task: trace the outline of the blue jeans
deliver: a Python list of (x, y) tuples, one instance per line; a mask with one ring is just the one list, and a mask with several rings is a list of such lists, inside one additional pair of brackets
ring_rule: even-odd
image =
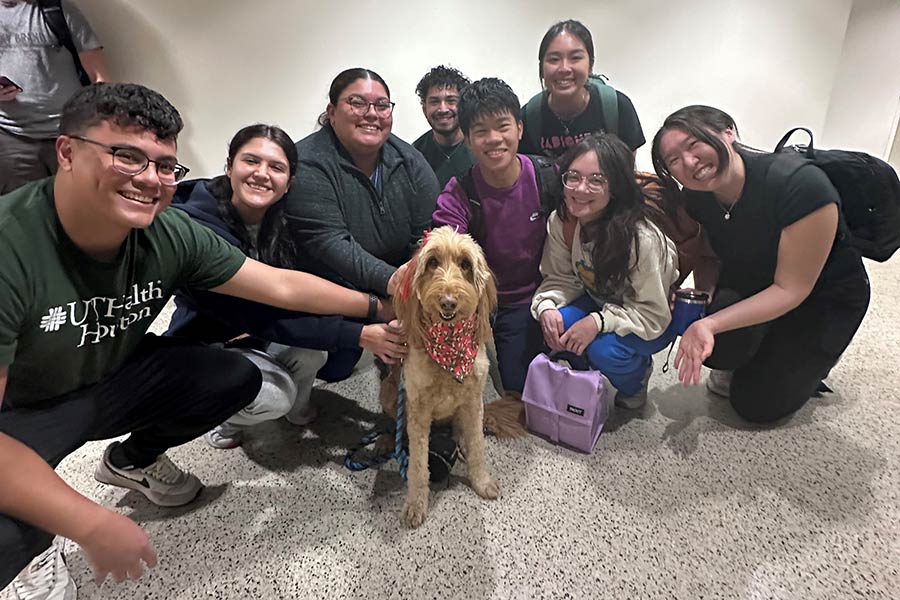
[[(651, 356), (665, 348), (675, 338), (675, 334), (667, 330), (664, 334), (653, 340), (645, 340), (632, 333), (622, 337), (613, 333), (600, 334), (587, 346), (585, 353), (592, 367), (602, 372), (618, 390), (627, 395), (635, 395), (640, 391), (643, 377), (649, 365)], [(581, 319), (600, 309), (587, 294), (572, 303), (560, 309), (565, 330)]]
[(498, 364), (503, 386), (508, 391), (522, 392), (529, 365), (534, 358), (543, 349), (543, 339), (539, 323), (532, 318), (530, 307), (530, 303), (499, 306), (492, 327), (497, 352)]

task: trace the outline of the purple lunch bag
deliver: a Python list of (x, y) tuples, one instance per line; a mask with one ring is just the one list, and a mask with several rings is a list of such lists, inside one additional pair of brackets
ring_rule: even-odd
[(540, 354), (530, 363), (522, 397), (525, 407), (527, 428), (531, 431), (556, 443), (560, 443), (588, 453), (593, 450), (609, 413), (614, 398), (607, 379), (597, 370), (575, 370), (555, 361), (544, 354)]

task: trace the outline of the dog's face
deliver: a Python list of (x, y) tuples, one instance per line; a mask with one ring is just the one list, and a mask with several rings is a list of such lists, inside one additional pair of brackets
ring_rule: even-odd
[(427, 241), (417, 254), (414, 267), (409, 272), (409, 296), (394, 303), (397, 313), (413, 336), (415, 327), (426, 327), (438, 322), (452, 323), (470, 318), (475, 313), (479, 313), (479, 323), (483, 318), (489, 331), (489, 318), (496, 305), (496, 289), (494, 280), (481, 249), (468, 235), (458, 234), (450, 226), (443, 226), (430, 232)]

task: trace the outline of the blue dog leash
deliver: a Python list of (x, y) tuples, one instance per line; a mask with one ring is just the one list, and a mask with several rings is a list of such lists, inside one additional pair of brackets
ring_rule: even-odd
[(398, 392), (397, 416), (395, 426), (395, 445), (394, 452), (375, 457), (368, 461), (358, 461), (354, 459), (355, 454), (364, 448), (374, 443), (384, 432), (378, 430), (374, 430), (366, 435), (357, 446), (348, 451), (344, 460), (345, 467), (352, 471), (360, 471), (383, 464), (392, 459), (396, 459), (398, 463), (401, 477), (406, 481), (408, 464), (408, 452), (403, 449), (403, 433), (405, 429), (405, 407), (406, 393), (404, 380), (401, 376)]

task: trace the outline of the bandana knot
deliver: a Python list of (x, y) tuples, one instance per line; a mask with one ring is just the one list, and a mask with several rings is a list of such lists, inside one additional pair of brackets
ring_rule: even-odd
[(466, 376), (470, 374), (474, 367), (474, 361), (478, 351), (478, 345), (475, 340), (476, 319), (477, 315), (451, 324), (440, 322), (431, 325), (425, 330), (424, 345), (429, 355), (438, 365), (452, 374), (457, 381), (461, 383)]

